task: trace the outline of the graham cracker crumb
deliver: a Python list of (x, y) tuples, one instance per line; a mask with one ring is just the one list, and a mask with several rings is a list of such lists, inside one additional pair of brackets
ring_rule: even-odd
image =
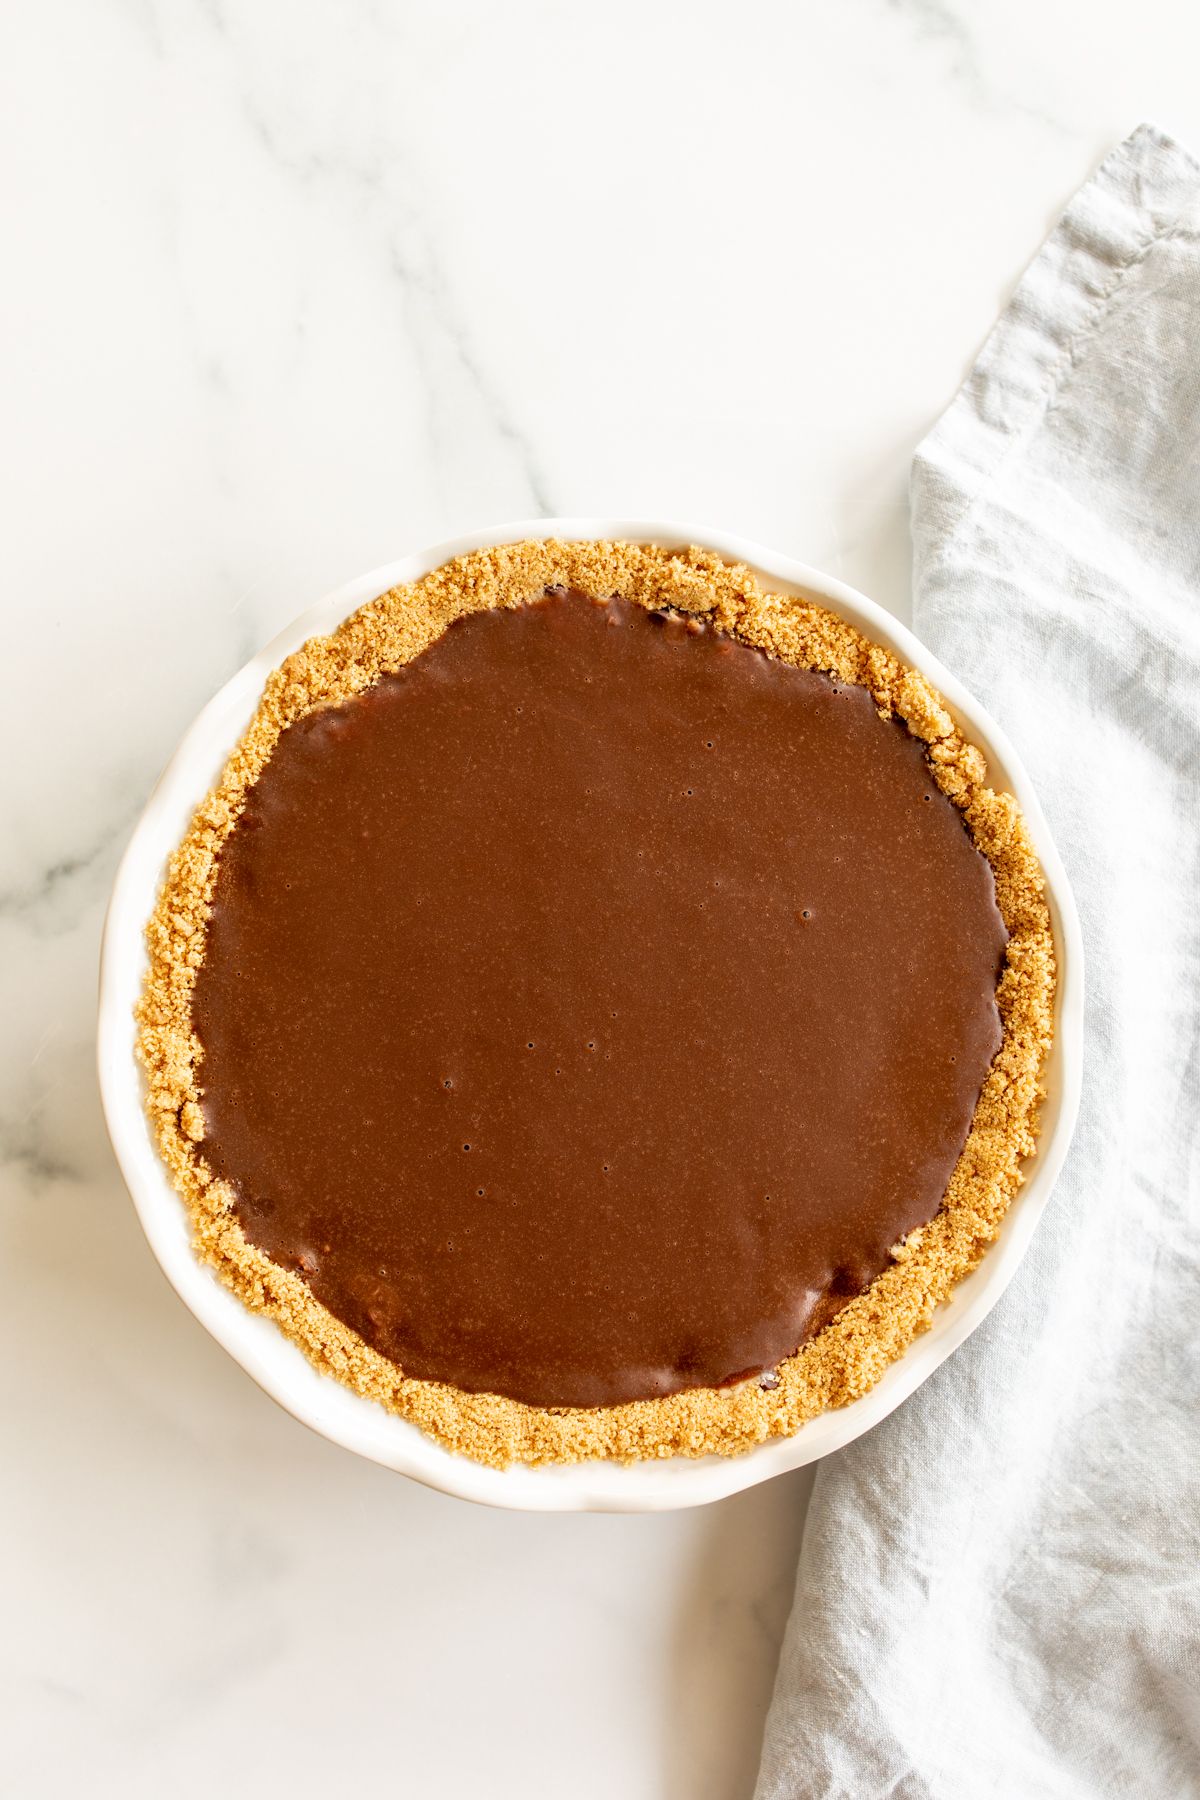
[[(772, 1437), (791, 1435), (808, 1419), (860, 1397), (932, 1322), (934, 1310), (985, 1254), (1022, 1180), (1021, 1161), (1035, 1152), (1044, 1063), (1051, 1043), (1055, 961), (1042, 873), (1016, 801), (987, 787), (984, 757), (959, 735), (943, 700), (924, 677), (814, 602), (764, 591), (750, 569), (694, 547), (677, 551), (626, 543), (529, 540), (470, 553), (362, 606), (329, 637), (312, 639), (270, 675), (253, 720), (175, 852), (146, 934), (150, 963), (138, 1012), (138, 1053), (147, 1078), (146, 1107), (166, 1166), (190, 1213), (197, 1252), (249, 1309), (269, 1315), (322, 1371), (415, 1424), (447, 1448), (489, 1465), (739, 1454)], [(488, 608), (518, 606), (557, 584), (601, 601), (614, 594), (646, 607), (706, 615), (717, 628), (786, 661), (868, 689), (882, 717), (897, 716), (924, 744), (934, 780), (962, 812), (967, 829), (994, 871), (997, 901), (1010, 937), (997, 997), (1004, 1037), (976, 1106), (971, 1130), (936, 1217), (896, 1247), (893, 1264), (778, 1370), (774, 1387), (755, 1378), (730, 1389), (703, 1389), (609, 1408), (543, 1408), (408, 1377), (320, 1304), (303, 1279), (249, 1243), (234, 1214), (232, 1193), (203, 1163), (199, 1071), (202, 1052), (192, 1025), (191, 996), (203, 951), (219, 853), (282, 731), (318, 707), (343, 702), (421, 654), (456, 617)]]

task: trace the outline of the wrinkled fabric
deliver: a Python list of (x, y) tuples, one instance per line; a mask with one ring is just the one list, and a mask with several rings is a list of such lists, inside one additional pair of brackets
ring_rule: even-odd
[(1084, 1102), (1071, 1153), (1032, 1245), (1006, 1294), (980, 1329), (895, 1415), (819, 1468), (804, 1535), (796, 1593), (766, 1732), (757, 1799), (1051, 1800), (1200, 1795), (1200, 344), (1200, 164), (1146, 126), (1112, 154), (1076, 198), (1030, 269), (961, 393), (916, 456), (912, 481), (915, 629), (1007, 728), (1034, 781), (1078, 899), (1088, 957)]

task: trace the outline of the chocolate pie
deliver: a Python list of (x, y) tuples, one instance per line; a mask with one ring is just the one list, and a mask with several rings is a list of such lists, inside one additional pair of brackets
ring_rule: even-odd
[(251, 725), (174, 857), (152, 922), (139, 1036), (151, 1118), (202, 1254), (246, 1304), (273, 1317), (319, 1367), (465, 1454), (489, 1463), (739, 1452), (867, 1391), (994, 1239), (1035, 1143), (1041, 1071), (1049, 1041), (1055, 963), (1041, 874), (1016, 803), (986, 787), (984, 764), (926, 680), (815, 603), (765, 592), (750, 571), (707, 554), (614, 543), (527, 542), (469, 555), (364, 607), (328, 638), (310, 641), (271, 676)]

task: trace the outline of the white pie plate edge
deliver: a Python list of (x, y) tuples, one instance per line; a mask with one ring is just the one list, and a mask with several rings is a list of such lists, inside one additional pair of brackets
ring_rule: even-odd
[[(199, 714), (163, 772), (134, 831), (115, 878), (102, 940), (98, 1032), (99, 1083), (110, 1140), (150, 1245), (169, 1282), (200, 1322), (269, 1395), (296, 1418), (339, 1445), (451, 1495), (510, 1508), (535, 1511), (658, 1511), (711, 1502), (842, 1449), (896, 1409), (980, 1324), (1012, 1279), (1050, 1196), (1068, 1148), (1080, 1101), (1083, 1018), (1083, 950), (1076, 906), (1039, 802), (1012, 745), (985, 710), (907, 628), (881, 606), (833, 578), (747, 539), (677, 522), (567, 518), (517, 521), (427, 548), (351, 580), (297, 618), (230, 680)], [(860, 1400), (808, 1422), (791, 1438), (770, 1441), (739, 1457), (492, 1469), (450, 1453), (412, 1426), (318, 1372), (270, 1320), (250, 1313), (193, 1254), (187, 1217), (153, 1143), (143, 1105), (143, 1080), (135, 1058), (134, 1010), (147, 964), (143, 934), (171, 853), (250, 720), (267, 676), (280, 661), (312, 636), (327, 634), (361, 604), (470, 550), (531, 538), (626, 540), (671, 546), (698, 545), (755, 569), (778, 591), (799, 593), (828, 606), (930, 679), (987, 760), (991, 786), (1012, 792), (1024, 811), (1044, 870), (1058, 957), (1055, 1041), (1048, 1068), (1039, 1148), (995, 1245), (937, 1313), (933, 1324)]]

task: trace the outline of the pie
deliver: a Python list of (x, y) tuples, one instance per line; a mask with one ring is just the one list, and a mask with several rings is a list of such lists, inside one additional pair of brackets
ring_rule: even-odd
[(901, 1354), (994, 1239), (1034, 1148), (1056, 973), (1043, 878), (1023, 819), (925, 678), (816, 603), (767, 591), (751, 571), (703, 551), (607, 542), (530, 541), (472, 553), (375, 600), (273, 672), (248, 730), (174, 855), (152, 920), (139, 1035), (150, 1117), (168, 1170), (190, 1213), (197, 1251), (246, 1305), (273, 1318), (319, 1368), (465, 1455), (490, 1464), (738, 1453), (863, 1394)]

